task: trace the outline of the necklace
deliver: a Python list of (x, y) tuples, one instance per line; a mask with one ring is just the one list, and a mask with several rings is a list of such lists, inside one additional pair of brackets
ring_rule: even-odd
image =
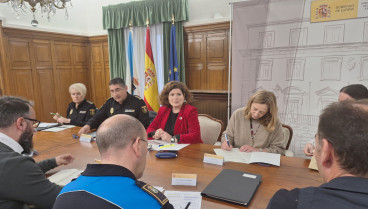
[(252, 141), (253, 141), (255, 136), (257, 132), (259, 127), (260, 127), (260, 124), (258, 124), (258, 126), (255, 131), (253, 130), (252, 119), (251, 117), (250, 122), (251, 136)]

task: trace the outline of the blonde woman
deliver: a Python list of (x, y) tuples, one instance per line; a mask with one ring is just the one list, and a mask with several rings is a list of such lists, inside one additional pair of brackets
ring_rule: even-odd
[(55, 119), (58, 123), (63, 124), (69, 124), (79, 126), (84, 126), (90, 118), (94, 116), (96, 112), (96, 107), (93, 102), (87, 101), (85, 97), (87, 91), (85, 85), (81, 83), (74, 83), (76, 84), (72, 84), (69, 88), (69, 90), (72, 100), (72, 101), (68, 106), (66, 113), (66, 117), (61, 116), (59, 113), (56, 113), (53, 119)]
[[(261, 152), (266, 152), (283, 154), (285, 149), (284, 137), (281, 124), (278, 118), (278, 110), (275, 95), (271, 92), (263, 90), (254, 94), (249, 100), (246, 107), (238, 109), (233, 113), (226, 129), (222, 136), (222, 149), (226, 150), (230, 150), (234, 147), (239, 148), (240, 151), (247, 152), (252, 152), (256, 151)], [(225, 140), (227, 136), (229, 143)]]

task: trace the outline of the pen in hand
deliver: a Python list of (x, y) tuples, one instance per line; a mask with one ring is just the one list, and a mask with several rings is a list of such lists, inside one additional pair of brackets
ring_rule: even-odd
[[(57, 114), (55, 113), (50, 112), (50, 114), (55, 116)], [(63, 116), (59, 114), (58, 117), (62, 117)]]
[(229, 147), (230, 148), (231, 148), (229, 140), (227, 134), (225, 133), (224, 135), (227, 143)]

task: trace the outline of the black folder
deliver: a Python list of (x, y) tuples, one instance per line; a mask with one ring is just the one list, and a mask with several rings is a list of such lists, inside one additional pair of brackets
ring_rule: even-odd
[(247, 173), (240, 171), (229, 169), (225, 169), (221, 171), (221, 172), (203, 191), (201, 194), (202, 196), (241, 205), (246, 206), (249, 204), (253, 196), (261, 182), (262, 178), (262, 175)]

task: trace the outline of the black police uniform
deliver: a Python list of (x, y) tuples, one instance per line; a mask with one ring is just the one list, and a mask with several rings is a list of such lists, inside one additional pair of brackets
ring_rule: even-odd
[(66, 114), (66, 118), (72, 119), (71, 120), (69, 124), (79, 126), (84, 126), (96, 113), (96, 107), (93, 102), (92, 102), (85, 99), (78, 105), (78, 108), (75, 107), (75, 103), (73, 102), (71, 102), (68, 106)]
[(125, 101), (121, 104), (115, 101), (112, 97), (108, 99), (105, 103), (99, 110), (94, 117), (89, 120), (86, 124), (92, 129), (98, 128), (101, 123), (108, 118), (114, 115), (121, 114), (126, 114), (134, 117), (138, 119), (144, 126), (146, 129), (149, 125), (150, 121), (148, 111), (145, 102), (138, 96), (134, 96), (128, 93)]

